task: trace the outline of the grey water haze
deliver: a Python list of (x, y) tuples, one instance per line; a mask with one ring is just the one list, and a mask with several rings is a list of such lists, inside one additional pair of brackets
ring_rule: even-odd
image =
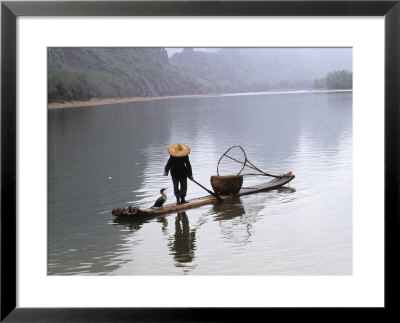
[[(352, 275), (352, 92), (295, 92), (289, 93), (264, 93), (192, 98), (180, 98), (68, 109), (48, 109), (48, 275)], [(222, 153), (232, 145), (240, 144), (245, 150), (250, 161), (268, 173), (281, 173), (291, 170), (297, 176), (290, 184), (279, 189), (207, 205), (178, 214), (170, 214), (143, 222), (116, 221), (110, 213), (113, 208), (131, 205), (143, 208), (151, 206), (159, 195), (160, 187), (167, 187), (168, 203), (174, 201), (171, 178), (161, 176), (168, 157), (167, 146), (176, 142), (183, 142), (191, 147), (190, 157), (195, 180), (210, 188), (210, 176), (215, 175), (217, 162)], [(208, 195), (203, 189), (189, 181), (188, 199)], [(245, 177), (244, 187), (270, 179), (262, 176)]]

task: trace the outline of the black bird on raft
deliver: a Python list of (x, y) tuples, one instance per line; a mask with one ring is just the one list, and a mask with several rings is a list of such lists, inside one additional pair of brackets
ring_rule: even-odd
[(161, 208), (166, 201), (167, 199), (167, 195), (163, 192), (168, 188), (162, 188), (160, 191), (160, 193), (162, 196), (158, 198), (152, 207), (153, 208)]

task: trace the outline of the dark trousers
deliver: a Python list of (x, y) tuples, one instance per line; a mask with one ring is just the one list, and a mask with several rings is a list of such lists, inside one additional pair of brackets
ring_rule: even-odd
[[(187, 192), (187, 178), (185, 177), (180, 178), (176, 177), (172, 177), (172, 180), (174, 188), (174, 195), (177, 197), (185, 197)], [(179, 185), (180, 183), (180, 187), (179, 189)]]

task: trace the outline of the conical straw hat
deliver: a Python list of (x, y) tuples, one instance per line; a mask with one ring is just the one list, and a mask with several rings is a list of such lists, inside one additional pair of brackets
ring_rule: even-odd
[(190, 154), (190, 148), (186, 145), (178, 143), (177, 144), (173, 144), (168, 147), (168, 152), (171, 156), (176, 157), (184, 157)]

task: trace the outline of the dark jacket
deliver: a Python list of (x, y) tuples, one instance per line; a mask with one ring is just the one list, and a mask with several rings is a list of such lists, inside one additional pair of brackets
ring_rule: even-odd
[(165, 171), (167, 174), (170, 170), (171, 172), (171, 176), (179, 178), (186, 177), (191, 177), (192, 175), (192, 170), (190, 162), (188, 156), (182, 157), (176, 157), (170, 156), (170, 157), (165, 167)]

